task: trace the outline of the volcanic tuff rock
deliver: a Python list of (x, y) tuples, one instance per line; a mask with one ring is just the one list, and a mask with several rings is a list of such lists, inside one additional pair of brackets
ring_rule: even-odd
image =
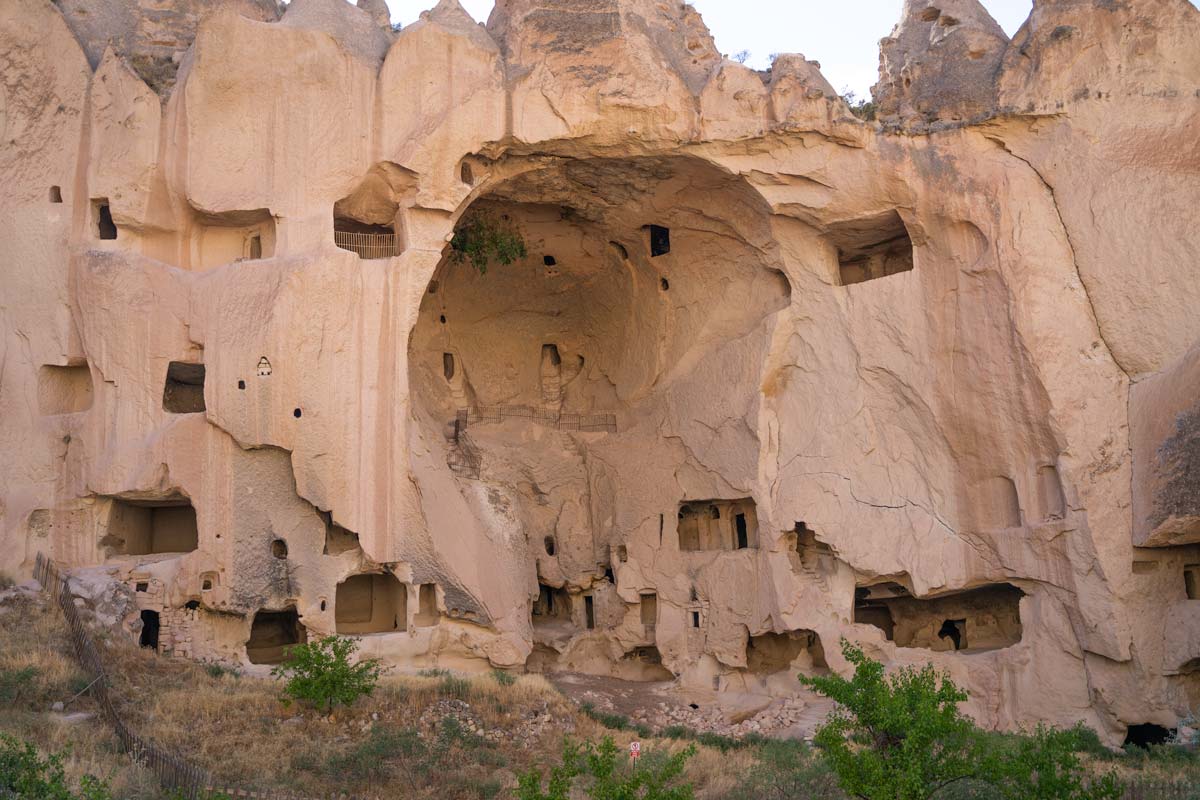
[[(1199, 205), (1200, 13), (1184, 0), (1040, 0), (1011, 43), (975, 0), (911, 0), (881, 54), (878, 124), (856, 119), (810, 60), (783, 54), (765, 76), (720, 56), (695, 9), (673, 0), (501, 0), (485, 28), (448, 0), (393, 33), (381, 3), (294, 0), (280, 19), (272, 3), (9, 0), (0, 18), (0, 570), (23, 579), (39, 551), (80, 572), (80, 588), (132, 635), (156, 619), (160, 652), (244, 664), (272, 663), (289, 643), (333, 631), (362, 637), (364, 651), (401, 666), (506, 667), (674, 682), (679, 692), (731, 697), (739, 708), (801, 706), (794, 673), (847, 669), (836, 643), (847, 636), (890, 665), (936, 663), (972, 692), (968, 710), (989, 727), (1084, 721), (1118, 742), (1129, 724), (1172, 725), (1200, 701), (1200, 363)], [(450, 238), (480, 221), (521, 234), (527, 255), (481, 272), (452, 254)]]

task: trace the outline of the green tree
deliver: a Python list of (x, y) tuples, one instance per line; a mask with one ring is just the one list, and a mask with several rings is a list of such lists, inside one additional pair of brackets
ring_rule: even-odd
[(487, 213), (473, 213), (466, 216), (458, 225), (451, 240), (451, 258), (454, 263), (469, 261), (481, 274), (486, 274), (489, 263), (494, 260), (506, 266), (527, 255), (524, 239), (512, 224), (505, 218), (499, 220)]
[(907, 667), (886, 678), (882, 664), (867, 657), (862, 649), (842, 639), (842, 654), (856, 669), (850, 681), (836, 675), (812, 677), (800, 676), (801, 682), (837, 702), (838, 707), (818, 730), (814, 742), (822, 748), (843, 789), (852, 795), (869, 800), (926, 800), (948, 784), (980, 775), (980, 766), (975, 725), (957, 709), (968, 695), (930, 665), (918, 669)]
[(283, 691), (287, 698), (299, 700), (329, 711), (336, 704), (351, 705), (360, 695), (369, 695), (373, 690), (383, 669), (378, 659), (370, 658), (351, 663), (351, 656), (358, 650), (358, 643), (353, 639), (332, 635), (313, 642), (293, 646), (288, 651), (286, 661), (272, 670), (272, 676), (286, 680)]
[(681, 781), (686, 763), (696, 752), (694, 744), (675, 754), (648, 753), (631, 767), (622, 766), (624, 756), (611, 737), (606, 736), (598, 746), (588, 743), (582, 746), (568, 740), (564, 742), (563, 764), (552, 769), (548, 784), (543, 792), (541, 773), (535, 769), (521, 776), (518, 785), (518, 800), (569, 800), (574, 780), (581, 775), (591, 780), (585, 795), (592, 800), (692, 800), (694, 794), (692, 784)]
[(850, 680), (836, 676), (800, 677), (801, 682), (839, 704), (814, 737), (846, 793), (864, 800), (948, 800), (952, 797), (986, 798), (990, 800), (1116, 800), (1124, 790), (1112, 774), (1089, 782), (1076, 751), (1081, 740), (1078, 730), (1063, 731), (1039, 726), (1032, 734), (987, 735), (957, 708), (969, 696), (930, 664), (921, 668), (903, 667), (887, 677), (881, 663), (867, 657), (860, 648), (843, 639), (842, 654), (856, 669)]

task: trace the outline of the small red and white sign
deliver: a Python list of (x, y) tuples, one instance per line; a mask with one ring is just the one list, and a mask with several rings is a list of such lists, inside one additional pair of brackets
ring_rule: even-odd
[(640, 757), (641, 749), (641, 743), (636, 741), (630, 743), (630, 755), (631, 759), (637, 759)]

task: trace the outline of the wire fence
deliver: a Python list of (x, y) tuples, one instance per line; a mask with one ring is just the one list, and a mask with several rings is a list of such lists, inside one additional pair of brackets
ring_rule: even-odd
[(367, 259), (389, 258), (399, 254), (399, 240), (396, 234), (361, 233), (335, 230), (334, 235), (335, 245), (342, 249), (356, 253), (360, 258)]
[[(164, 786), (176, 791), (179, 797), (188, 800), (201, 800), (212, 797), (251, 798), (258, 800), (316, 800), (288, 793), (248, 791), (244, 789), (217, 786), (209, 773), (178, 755), (167, 751), (132, 731), (118, 713), (111, 697), (108, 678), (100, 653), (79, 614), (67, 579), (50, 559), (40, 552), (36, 556), (34, 576), (59, 607), (66, 621), (77, 660), (91, 680), (88, 691), (120, 742), (121, 747), (134, 762), (152, 771)], [(339, 795), (328, 800), (357, 800), (346, 795)]]

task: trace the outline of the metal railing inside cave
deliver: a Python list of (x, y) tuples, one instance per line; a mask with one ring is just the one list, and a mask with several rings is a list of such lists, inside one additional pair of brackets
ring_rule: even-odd
[(457, 419), (463, 428), (470, 424), (497, 423), (507, 419), (526, 419), (545, 426), (565, 431), (616, 433), (617, 429), (616, 415), (612, 413), (581, 414), (556, 412), (522, 406), (491, 405), (458, 410)]
[(334, 229), (334, 243), (338, 248), (356, 253), (360, 258), (367, 259), (391, 258), (400, 254), (398, 234), (392, 233), (362, 233), (345, 231)]
[[(177, 791), (179, 796), (188, 800), (199, 800), (213, 795), (262, 800), (319, 800), (286, 793), (250, 791), (216, 784), (208, 772), (132, 731), (118, 713), (112, 699), (107, 675), (100, 652), (80, 616), (70, 589), (69, 580), (49, 558), (39, 552), (35, 559), (34, 577), (57, 604), (67, 623), (76, 658), (91, 682), (87, 690), (99, 707), (104, 718), (116, 735), (122, 748), (134, 762), (153, 772), (163, 786)], [(365, 800), (343, 795), (328, 800)]]

